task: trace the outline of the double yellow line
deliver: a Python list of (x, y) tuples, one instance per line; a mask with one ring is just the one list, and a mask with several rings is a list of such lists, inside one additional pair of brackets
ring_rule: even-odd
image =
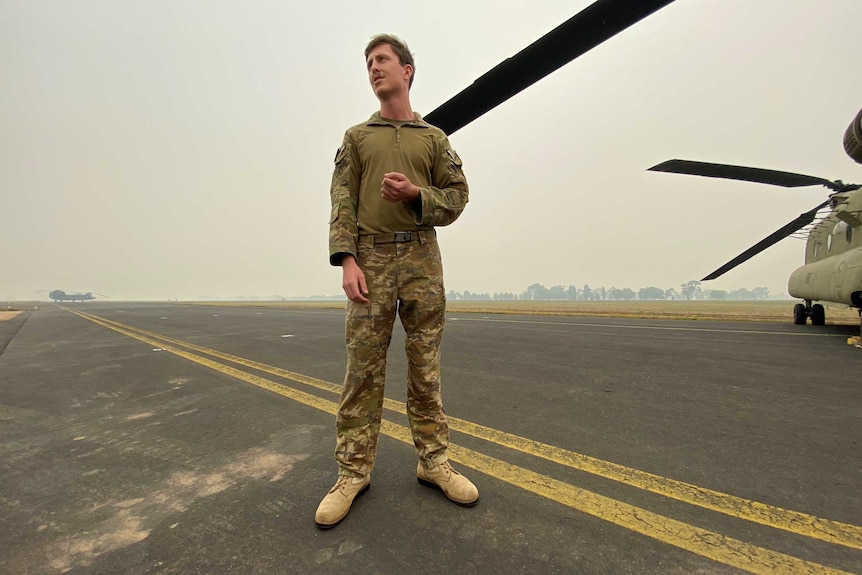
[[(588, 491), (458, 445), (450, 444), (450, 458), (458, 463), (525, 490), (647, 536), (727, 565), (753, 573), (767, 575), (851, 574), (840, 570), (760, 547), (707, 530), (696, 527), (599, 494)], [(562, 465), (724, 514), (804, 536), (856, 549), (862, 549), (862, 528), (737, 497), (562, 449), (453, 417), (448, 417), (453, 430)], [(203, 347), (75, 310), (67, 310), (100, 325), (238, 379), (331, 414), (336, 414), (337, 403), (281, 384), (196, 354), (192, 351), (333, 393), (340, 394), (340, 386), (315, 378)], [(412, 435), (407, 427), (383, 420), (380, 432), (413, 446)], [(404, 404), (386, 398), (385, 409), (405, 414)]]

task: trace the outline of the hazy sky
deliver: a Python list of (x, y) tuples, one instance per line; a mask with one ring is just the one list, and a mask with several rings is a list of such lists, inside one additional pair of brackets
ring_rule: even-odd
[[(371, 35), (386, 31), (403, 36), (416, 56), (417, 73), (411, 96), (415, 111), (428, 113), (485, 73), (588, 5), (588, 1), (501, 2), (497, 1), (376, 2), (0, 0), (0, 300), (44, 298), (46, 289), (94, 291), (120, 300), (342, 293), (340, 269), (328, 266), (329, 187), (333, 158), (346, 127), (364, 121), (378, 107), (365, 75), (363, 49)], [(862, 104), (862, 3), (858, 0), (677, 0), (454, 134), (450, 140), (462, 158), (471, 189), (469, 208), (453, 226), (439, 229), (448, 290), (479, 292), (523, 291), (529, 284), (669, 288), (703, 276), (826, 197), (825, 188), (786, 189), (762, 185), (647, 172), (648, 167), (671, 158), (743, 164), (860, 183), (862, 168), (844, 155), (841, 135)], [(785, 293), (788, 274), (803, 262), (803, 241), (787, 239), (705, 287), (720, 289), (762, 286)]]

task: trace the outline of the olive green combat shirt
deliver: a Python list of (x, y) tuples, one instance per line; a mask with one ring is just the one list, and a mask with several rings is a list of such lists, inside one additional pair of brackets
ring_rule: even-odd
[[(337, 151), (330, 193), (332, 206), (330, 221), (330, 264), (340, 266), (343, 255), (351, 254), (356, 258), (358, 235), (424, 230), (450, 224), (458, 218), (468, 202), (468, 187), (460, 159), (450, 145), (447, 137), (443, 131), (425, 122), (418, 113), (413, 120), (399, 121), (384, 119), (377, 111), (367, 122), (351, 127), (346, 131), (342, 145)], [(420, 189), (420, 197), (413, 201), (390, 202), (382, 197), (381, 188), (385, 173), (400, 172)]]

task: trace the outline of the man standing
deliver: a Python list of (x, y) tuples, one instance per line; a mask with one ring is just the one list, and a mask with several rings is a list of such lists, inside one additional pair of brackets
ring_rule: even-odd
[(371, 39), (365, 51), (368, 78), (381, 108), (366, 122), (348, 129), (337, 153), (331, 188), (330, 264), (342, 267), (342, 286), (348, 298), (346, 317), (347, 369), (337, 416), (336, 459), (339, 467), (338, 480), (319, 505), (314, 519), (320, 528), (332, 527), (347, 515), (355, 497), (369, 488), (383, 408), (386, 355), (397, 313), (406, 332), (405, 349), (408, 361), (407, 413), (418, 457), (417, 478), (423, 484), (440, 488), (449, 499), (466, 507), (478, 502), (478, 489), (447, 462), (448, 424), (442, 409), (440, 377), (440, 346), (444, 322), (445, 300), (441, 258), (434, 228), (455, 222), (468, 201), (468, 188), (460, 160), (441, 130), (426, 123), (412, 109), (409, 97), (415, 71), (413, 57), (405, 43), (393, 35), (378, 35)]

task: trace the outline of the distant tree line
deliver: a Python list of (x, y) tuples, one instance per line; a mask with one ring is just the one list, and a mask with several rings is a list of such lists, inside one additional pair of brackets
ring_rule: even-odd
[(651, 287), (640, 288), (637, 292), (629, 288), (604, 287), (592, 288), (586, 283), (581, 289), (573, 285), (559, 285), (548, 288), (538, 283), (532, 284), (522, 293), (503, 292), (493, 294), (450, 291), (447, 296), (448, 300), (527, 301), (601, 301), (612, 300), (617, 301), (640, 300), (765, 300), (770, 298), (770, 293), (767, 287), (757, 287), (752, 289), (742, 288), (730, 291), (724, 290), (703, 290), (699, 281), (690, 281), (680, 285), (678, 290), (674, 288), (666, 289)]

